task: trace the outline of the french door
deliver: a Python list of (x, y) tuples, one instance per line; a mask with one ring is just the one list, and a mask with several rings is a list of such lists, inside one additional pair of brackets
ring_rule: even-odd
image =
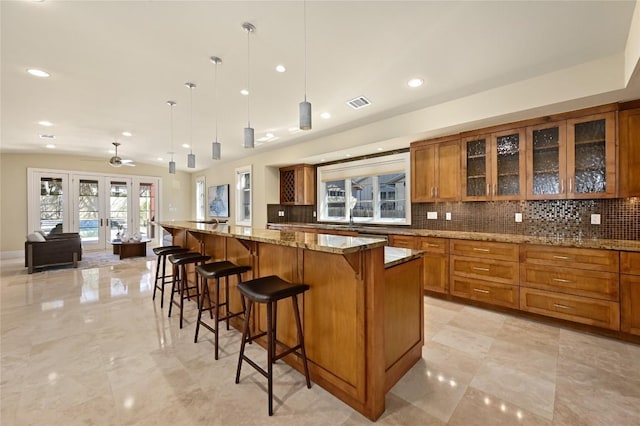
[(40, 229), (49, 232), (56, 227), (66, 232), (79, 232), (85, 250), (96, 250), (108, 248), (110, 242), (125, 234), (138, 236), (143, 239), (156, 239), (158, 234), (154, 225), (159, 209), (158, 201), (160, 178), (132, 176), (121, 176), (29, 170), (29, 231)]

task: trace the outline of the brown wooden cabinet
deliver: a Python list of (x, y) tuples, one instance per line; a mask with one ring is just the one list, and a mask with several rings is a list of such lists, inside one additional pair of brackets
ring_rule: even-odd
[(311, 205), (315, 204), (315, 166), (306, 164), (302, 164), (280, 168), (280, 204), (287, 205)]
[(450, 247), (450, 293), (455, 296), (461, 297), (507, 307), (518, 308), (519, 283), (518, 268), (518, 248), (517, 244), (463, 240), (451, 240)]
[(443, 238), (423, 237), (404, 235), (389, 235), (389, 246), (422, 250), (425, 252), (423, 258), (423, 280), (424, 290), (447, 294), (449, 291), (449, 240)]
[(525, 129), (513, 129), (488, 134), (468, 136), (462, 139), (461, 149), (462, 161), (461, 167), (462, 201), (509, 200), (515, 200), (524, 199), (526, 170), (525, 163), (526, 158), (525, 149)]
[(582, 117), (564, 120), (527, 127), (527, 157), (526, 161), (527, 175), (527, 199), (580, 198), (612, 198), (617, 195), (616, 184), (616, 119), (615, 112), (606, 112)]
[(621, 308), (621, 331), (640, 336), (640, 253), (636, 252), (620, 252), (620, 262)]
[[(640, 101), (636, 101), (628, 106), (636, 106), (631, 109), (625, 109), (620, 111), (618, 119), (619, 127), (619, 168), (618, 173), (619, 195), (622, 197), (636, 197), (640, 195)], [(624, 103), (622, 107), (627, 107)]]
[(616, 330), (620, 330), (620, 318), (619, 255), (617, 251), (559, 247), (536, 245), (520, 245), (520, 309), (527, 311), (572, 321)]
[(410, 148), (411, 154), (411, 190), (412, 202), (456, 201), (460, 199), (460, 141), (458, 137), (444, 138), (412, 143)]

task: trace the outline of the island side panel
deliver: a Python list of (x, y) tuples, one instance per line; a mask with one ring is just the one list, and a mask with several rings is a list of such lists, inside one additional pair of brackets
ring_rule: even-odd
[(385, 387), (387, 391), (421, 358), (424, 341), (424, 319), (423, 282), (423, 259), (419, 258), (385, 269), (385, 320), (384, 324), (385, 334), (385, 368), (386, 372)]

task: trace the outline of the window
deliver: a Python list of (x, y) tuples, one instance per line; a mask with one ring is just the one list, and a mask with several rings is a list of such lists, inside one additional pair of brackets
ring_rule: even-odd
[(248, 166), (236, 169), (236, 224), (239, 225), (252, 226), (251, 209), (251, 189), (252, 185), (251, 180), (251, 166)]
[(401, 153), (388, 156), (318, 167), (318, 192), (319, 196), (318, 213), (319, 220), (341, 222), (395, 224), (411, 224), (410, 200), (406, 195), (410, 193), (409, 182), (409, 153)]
[(196, 220), (205, 220), (206, 210), (206, 185), (204, 176), (201, 176), (196, 179)]

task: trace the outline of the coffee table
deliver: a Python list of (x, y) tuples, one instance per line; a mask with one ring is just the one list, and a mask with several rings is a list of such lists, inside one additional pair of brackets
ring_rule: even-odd
[(152, 240), (150, 239), (143, 239), (137, 242), (131, 242), (113, 241), (109, 242), (113, 245), (113, 254), (119, 255), (121, 259), (138, 256), (146, 256), (146, 244)]

